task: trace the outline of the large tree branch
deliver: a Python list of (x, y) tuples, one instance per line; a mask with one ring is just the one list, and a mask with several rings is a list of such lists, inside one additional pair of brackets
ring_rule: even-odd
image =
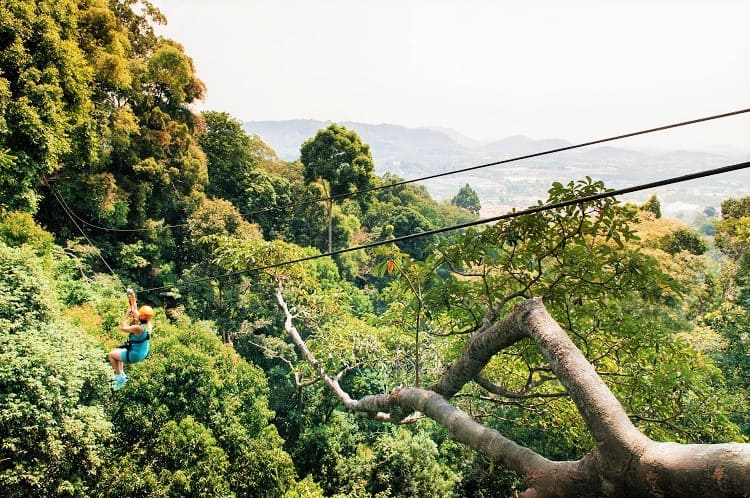
[[(322, 380), (349, 410), (368, 413), (380, 419), (397, 423), (402, 421), (411, 413), (422, 413), (436, 421), (448, 429), (454, 438), (483, 453), (493, 460), (500, 463), (522, 475), (528, 475), (536, 469), (545, 468), (556, 465), (533, 451), (518, 444), (503, 436), (497, 431), (483, 426), (475, 421), (467, 414), (449, 403), (447, 398), (437, 392), (416, 388), (398, 388), (388, 394), (369, 395), (357, 400), (352, 399), (339, 385), (339, 379), (329, 376), (307, 346), (292, 321), (293, 317), (283, 297), (283, 287), (280, 281), (274, 294), (285, 316), (285, 329), (306, 360), (316, 371)], [(505, 335), (492, 327), (485, 335), (485, 340), (472, 341), (476, 350), (484, 350), (484, 344), (494, 348), (508, 341), (492, 339), (496, 335)], [(463, 362), (475, 368), (473, 362)]]
[(518, 303), (513, 315), (518, 315), (528, 334), (536, 343), (576, 405), (593, 437), (600, 444), (615, 445), (633, 452), (638, 452), (638, 446), (644, 445), (648, 440), (635, 428), (621, 404), (598, 375), (593, 366), (585, 357), (546, 310), (539, 297)]
[(452, 438), (482, 453), (492, 460), (499, 463), (523, 476), (529, 476), (543, 469), (549, 473), (556, 465), (569, 465), (570, 462), (560, 464), (550, 461), (528, 448), (521, 446), (507, 438), (497, 431), (479, 424), (466, 413), (450, 404), (446, 398), (432, 391), (414, 388), (401, 388), (393, 392), (389, 397), (389, 402), (393, 405), (397, 404), (407, 411), (418, 411), (435, 421), (448, 430)]
[[(330, 377), (309, 350), (294, 326), (280, 284), (275, 294), (286, 317), (285, 328), (304, 357), (348, 409), (373, 415), (381, 419), (400, 423), (410, 414), (423, 413), (447, 429), (453, 438), (467, 445), (524, 477), (527, 487), (522, 497), (553, 497), (678, 496), (750, 497), (750, 445), (734, 443), (710, 445), (684, 445), (651, 441), (636, 429), (621, 405), (597, 374), (594, 368), (547, 312), (539, 298), (526, 300), (517, 305), (513, 313), (491, 326), (485, 327), (470, 340), (463, 355), (431, 390), (409, 387), (397, 388), (388, 394), (369, 395), (355, 401), (338, 384), (339, 379)], [(567, 390), (583, 417), (597, 444), (594, 450), (579, 461), (553, 462), (505, 437), (497, 431), (481, 425), (464, 412), (450, 404), (449, 400), (463, 385), (476, 377), (493, 355), (525, 337), (533, 339), (541, 350), (559, 380)]]
[(478, 333), (470, 339), (464, 353), (460, 359), (448, 368), (442, 377), (431, 389), (449, 400), (454, 395), (468, 382), (476, 377), (496, 353), (512, 345), (527, 336), (517, 314), (513, 313), (498, 322), (481, 327)]

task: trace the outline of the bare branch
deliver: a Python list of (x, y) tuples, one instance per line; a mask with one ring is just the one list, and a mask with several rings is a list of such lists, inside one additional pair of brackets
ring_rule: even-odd
[(285, 315), (285, 329), (305, 359), (316, 371), (319, 377), (339, 398), (348, 409), (354, 410), (357, 404), (340, 386), (337, 379), (329, 377), (322, 366), (309, 349), (294, 325), (292, 321), (293, 317), (289, 310), (283, 297), (283, 285), (279, 279), (276, 291), (276, 297)]
[(552, 380), (556, 380), (556, 378), (550, 377), (541, 377), (538, 381), (528, 382), (521, 391), (512, 391), (503, 386), (492, 383), (486, 376), (479, 374), (474, 379), (480, 386), (489, 392), (496, 395), (514, 399), (548, 398), (563, 397), (567, 396), (567, 392), (545, 393), (538, 393), (528, 392), (532, 389), (542, 384)]

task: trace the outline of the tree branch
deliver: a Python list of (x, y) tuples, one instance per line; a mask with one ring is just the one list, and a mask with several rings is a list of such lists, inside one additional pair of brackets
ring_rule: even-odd
[[(415, 420), (421, 412), (448, 430), (452, 438), (465, 444), (520, 475), (528, 488), (519, 497), (570, 497), (583, 498), (609, 496), (712, 496), (721, 497), (750, 496), (750, 446), (744, 444), (684, 445), (651, 441), (637, 430), (619, 402), (597, 374), (594, 368), (545, 309), (540, 298), (528, 299), (518, 304), (510, 315), (481, 331), (470, 340), (462, 357), (448, 369), (432, 390), (410, 387), (398, 387), (388, 394), (369, 395), (354, 401), (338, 384), (339, 378), (331, 378), (309, 350), (294, 326), (282, 294), (283, 288), (280, 282), (275, 295), (286, 317), (285, 328), (304, 357), (349, 410), (365, 413), (377, 419), (398, 423)], [(576, 405), (597, 444), (591, 452), (578, 461), (553, 462), (505, 437), (496, 430), (483, 426), (466, 413), (450, 404), (449, 400), (468, 382), (475, 378), (493, 355), (526, 336), (534, 340)]]
[(475, 378), (495, 354), (517, 342), (526, 336), (525, 331), (518, 320), (518, 315), (512, 314), (498, 322), (481, 327), (479, 332), (470, 339), (462, 357), (448, 369), (442, 377), (431, 389), (449, 400), (455, 394), (468, 382)]
[(546, 398), (563, 397), (567, 396), (567, 392), (543, 393), (530, 393), (529, 390), (542, 384), (552, 380), (556, 380), (556, 378), (550, 377), (544, 377), (536, 381), (527, 383), (522, 390), (517, 391), (513, 391), (503, 386), (496, 384), (489, 380), (486, 376), (479, 374), (474, 379), (479, 386), (491, 393), (496, 395), (514, 399)]
[(600, 444), (613, 445), (618, 449), (626, 449), (631, 452), (638, 452), (638, 447), (646, 444), (648, 439), (635, 428), (621, 404), (597, 374), (595, 369), (545, 309), (540, 298), (535, 298), (518, 304), (514, 313), (526, 326), (529, 336), (535, 341), (560, 381), (565, 387), (582, 416), (595, 441)]

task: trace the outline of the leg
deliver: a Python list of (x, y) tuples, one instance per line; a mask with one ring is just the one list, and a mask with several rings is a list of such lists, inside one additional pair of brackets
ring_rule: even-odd
[(127, 351), (124, 349), (115, 349), (109, 352), (108, 357), (111, 364), (116, 375), (120, 375), (123, 371), (123, 365), (122, 356)]
[(115, 382), (114, 389), (117, 392), (127, 380), (124, 371), (124, 364), (122, 360), (122, 355), (126, 354), (126, 349), (119, 348), (111, 351), (108, 356), (110, 363), (112, 366), (115, 374), (114, 378)]

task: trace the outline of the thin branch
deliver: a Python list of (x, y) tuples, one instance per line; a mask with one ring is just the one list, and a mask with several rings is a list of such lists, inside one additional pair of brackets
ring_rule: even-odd
[(535, 393), (528, 391), (552, 380), (558, 380), (554, 377), (541, 377), (538, 381), (528, 382), (520, 391), (512, 391), (503, 386), (492, 383), (486, 376), (479, 374), (474, 379), (479, 386), (491, 393), (499, 396), (514, 399), (549, 398), (565, 397), (568, 396), (567, 392), (543, 393), (539, 392)]

